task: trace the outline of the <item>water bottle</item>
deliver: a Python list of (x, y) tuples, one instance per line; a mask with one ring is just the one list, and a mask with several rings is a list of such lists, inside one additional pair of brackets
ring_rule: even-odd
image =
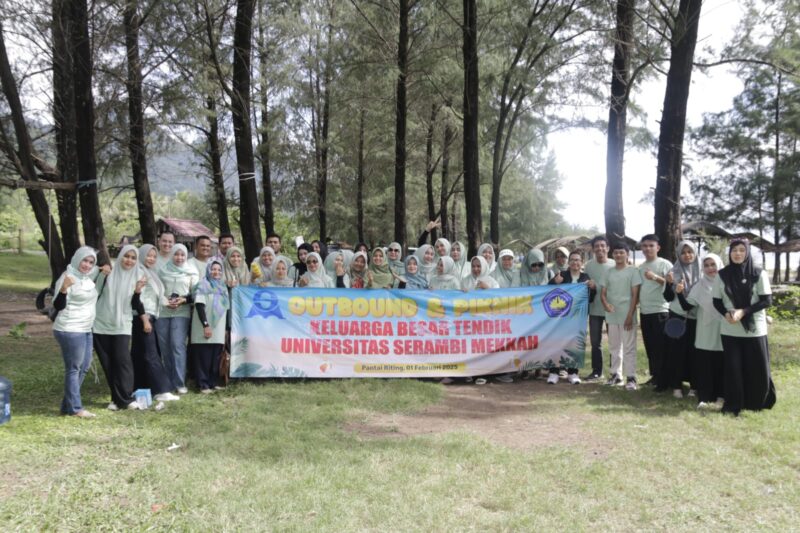
[(0, 376), (0, 404), (2, 408), (0, 411), (0, 425), (4, 424), (10, 421), (11, 415), (11, 401), (12, 383), (4, 377)]

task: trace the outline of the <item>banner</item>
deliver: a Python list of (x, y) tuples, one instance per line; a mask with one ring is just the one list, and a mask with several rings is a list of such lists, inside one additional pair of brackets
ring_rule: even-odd
[(476, 376), (559, 366), (583, 366), (588, 310), (588, 288), (582, 284), (473, 291), (468, 293), (454, 291), (273, 288), (238, 287), (233, 290), (231, 377), (295, 378), (414, 377)]

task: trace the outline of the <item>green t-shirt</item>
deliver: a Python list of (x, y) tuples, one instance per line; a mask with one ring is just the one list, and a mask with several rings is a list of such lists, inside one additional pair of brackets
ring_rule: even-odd
[(604, 317), (606, 314), (599, 296), (599, 287), (601, 284), (607, 271), (614, 268), (614, 261), (607, 259), (605, 263), (598, 263), (594, 258), (585, 264), (584, 270), (590, 279), (594, 280), (598, 288), (598, 295), (590, 305), (589, 312), (590, 316), (599, 316)]
[(639, 295), (640, 314), (654, 314), (667, 312), (669, 308), (669, 303), (665, 300), (663, 295), (664, 285), (652, 280), (648, 280), (645, 276), (645, 273), (648, 269), (658, 276), (662, 278), (666, 276), (673, 266), (671, 262), (661, 257), (658, 257), (653, 260), (642, 263), (638, 268), (642, 282)]
[[(721, 325), (724, 320), (716, 309), (713, 310), (712, 320), (708, 321), (705, 320), (706, 310), (700, 306), (694, 294), (694, 289), (686, 298), (687, 302), (695, 307), (697, 318), (697, 324), (695, 340), (695, 347), (699, 349), (710, 351), (723, 351), (720, 334), (721, 329)], [(695, 288), (699, 289), (699, 285), (695, 285)]]
[[(225, 340), (226, 326), (226, 320), (224, 316), (220, 318), (216, 326), (212, 327), (212, 336), (207, 339), (204, 336), (204, 330), (196, 310), (193, 307), (190, 344), (224, 344)], [(195, 303), (208, 304), (208, 300), (206, 296), (198, 294), (195, 299)], [(206, 315), (208, 318), (208, 310)]]
[[(730, 324), (723, 318), (721, 325), (721, 335), (740, 337), (758, 337), (767, 335), (766, 311), (762, 310), (757, 312), (753, 315), (755, 328), (755, 331), (751, 332), (746, 331), (741, 323)], [(759, 295), (768, 295), (772, 294), (768, 275), (766, 271), (762, 270), (760, 278), (754, 287), (751, 304), (759, 302)], [(719, 275), (715, 279), (712, 291), (713, 298), (721, 298), (726, 309), (730, 310), (735, 308), (724, 289), (724, 283)]]
[[(615, 308), (613, 313), (605, 312), (606, 322), (611, 325), (623, 325), (629, 311), (632, 297), (632, 288), (641, 285), (641, 277), (637, 268), (632, 266), (628, 266), (623, 269), (613, 268), (607, 271), (601, 285), (606, 289), (606, 299), (609, 304)], [(637, 314), (633, 313), (634, 322), (635, 324)]]

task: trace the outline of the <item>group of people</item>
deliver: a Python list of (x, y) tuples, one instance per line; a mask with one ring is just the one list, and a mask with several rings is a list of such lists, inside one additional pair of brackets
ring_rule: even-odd
[[(557, 248), (553, 265), (547, 266), (542, 250), (530, 249), (517, 269), (514, 251), (483, 243), (468, 261), (465, 244), (441, 238), (427, 244), (431, 223), (420, 237), (417, 250), (403, 259), (403, 246), (395, 242), (369, 250), (366, 244), (330, 251), (320, 240), (298, 245), (294, 262), (284, 253), (280, 236), (273, 233), (249, 268), (232, 235), (220, 234), (216, 256), (210, 236), (196, 238), (193, 258), (169, 231), (159, 235), (158, 245), (124, 246), (114, 264), (98, 267), (95, 250), (82, 246), (56, 284), (54, 333), (65, 361), (65, 390), (61, 413), (85, 418), (94, 416), (81, 403), (80, 388), (95, 349), (111, 390), (110, 410), (138, 408), (133, 396), (135, 389), (150, 388), (156, 401), (174, 401), (187, 392), (187, 365), (202, 393), (210, 393), (221, 387), (219, 366), (229, 328), (230, 290), (237, 286), (436, 290), (477, 290), (579, 282), (589, 287), (592, 370), (586, 381), (603, 379), (602, 330), (606, 322), (610, 354), (610, 376), (605, 383), (636, 390), (636, 324), (639, 313), (651, 380), (656, 389), (683, 397), (683, 382), (690, 382), (690, 395), (697, 394), (700, 408), (715, 406), (737, 415), (741, 409), (770, 408), (776, 399), (770, 375), (765, 310), (772, 302), (767, 274), (755, 266), (746, 240), (731, 241), (729, 265), (723, 269), (720, 258), (712, 253), (700, 260), (694, 245), (686, 240), (678, 245), (676, 265), (658, 256), (658, 237), (647, 234), (640, 243), (646, 261), (637, 267), (629, 265), (629, 247), (598, 235), (591, 243), (593, 258), (584, 265), (582, 251)], [(554, 385), (563, 372), (571, 384), (581, 383), (576, 362), (568, 368), (550, 367), (546, 381)], [(499, 382), (513, 382), (514, 374), (494, 376)]]

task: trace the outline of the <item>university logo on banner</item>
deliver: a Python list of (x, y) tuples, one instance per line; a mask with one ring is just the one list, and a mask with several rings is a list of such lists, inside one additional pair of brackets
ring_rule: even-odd
[(274, 288), (236, 287), (233, 292), (231, 377), (291, 378), (412, 377), (476, 376), (559, 366), (583, 366), (588, 308), (588, 288), (582, 284), (558, 285), (468, 292), (445, 291)]

